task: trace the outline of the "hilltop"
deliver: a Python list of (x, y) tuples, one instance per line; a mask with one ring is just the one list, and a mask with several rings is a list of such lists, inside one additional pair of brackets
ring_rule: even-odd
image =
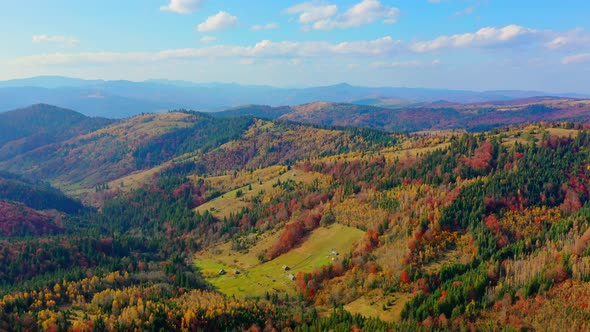
[(35, 149), (42, 146), (62, 141), (94, 131), (113, 122), (112, 120), (101, 118), (91, 118), (74, 111), (44, 104), (38, 104), (24, 108), (2, 113), (0, 113), (0, 161), (6, 160), (18, 155)]

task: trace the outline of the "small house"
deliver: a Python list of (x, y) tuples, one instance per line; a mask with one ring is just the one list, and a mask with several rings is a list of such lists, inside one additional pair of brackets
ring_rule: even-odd
[(288, 274), (288, 276), (287, 277), (291, 280), (295, 280), (295, 276), (292, 274)]
[(225, 275), (227, 272), (223, 269), (222, 268), (219, 272), (219, 275)]
[(290, 267), (286, 265), (283, 265), (282, 268), (285, 272), (286, 271), (290, 270)]

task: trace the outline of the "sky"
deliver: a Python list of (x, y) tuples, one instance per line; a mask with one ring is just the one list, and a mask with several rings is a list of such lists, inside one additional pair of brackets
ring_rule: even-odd
[(3, 45), (0, 54), (0, 80), (46, 75), (55, 75), (89, 79), (128, 80), (166, 79), (199, 82), (218, 82), (287, 87), (321, 86), (345, 82), (354, 85), (416, 87), (477, 90), (497, 90), (510, 89), (590, 93), (590, 0), (320, 0), (316, 1), (266, 0), (8, 0), (1, 3), (0, 35)]

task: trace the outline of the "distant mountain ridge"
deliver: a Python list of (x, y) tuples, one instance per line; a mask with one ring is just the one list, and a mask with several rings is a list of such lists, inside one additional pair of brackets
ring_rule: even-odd
[(44, 103), (77, 110), (85, 115), (115, 118), (122, 118), (144, 113), (150, 113), (182, 108), (203, 111), (218, 111), (243, 105), (255, 104), (272, 106), (304, 104), (319, 100), (337, 103), (354, 103), (359, 100), (364, 104), (392, 107), (418, 103), (427, 103), (442, 100), (459, 103), (469, 103), (507, 100), (547, 95), (563, 97), (589, 97), (577, 94), (550, 94), (538, 91), (474, 91), (394, 87), (370, 87), (354, 86), (344, 83), (328, 86), (301, 88), (282, 88), (220, 83), (210, 83), (202, 84), (185, 81), (163, 80), (151, 80), (140, 82), (124, 81), (85, 80), (55, 76), (42, 76), (23, 79), (0, 81), (0, 111), (5, 111), (40, 103)]
[(368, 105), (363, 105), (340, 103), (316, 102), (295, 106), (272, 107), (264, 105), (248, 105), (221, 112), (215, 113), (216, 116), (233, 116), (246, 115), (326, 126), (355, 127), (364, 127), (382, 130), (390, 132), (411, 132), (425, 130), (465, 129), (475, 131), (487, 130), (494, 127), (510, 125), (528, 122), (551, 121), (574, 121), (581, 122), (590, 120), (590, 101), (570, 98), (544, 97), (533, 97), (524, 99), (466, 104), (453, 103), (444, 101), (419, 104), (405, 107), (387, 108)]

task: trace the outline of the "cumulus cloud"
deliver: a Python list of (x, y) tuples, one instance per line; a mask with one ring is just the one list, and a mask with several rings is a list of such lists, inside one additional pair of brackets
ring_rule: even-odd
[(298, 22), (305, 24), (311, 23), (331, 17), (338, 12), (338, 7), (335, 5), (319, 5), (315, 3), (309, 2), (298, 4), (288, 8), (284, 11), (288, 14), (299, 14)]
[(68, 47), (74, 47), (79, 45), (79, 41), (76, 39), (72, 37), (62, 36), (51, 36), (43, 34), (41, 35), (36, 35), (32, 36), (32, 42), (35, 43), (42, 44), (40, 43), (60, 44), (61, 46)]
[(549, 31), (545, 33), (548, 40), (544, 45), (547, 49), (556, 51), (565, 50), (577, 50), (581, 49), (590, 48), (590, 34), (582, 28), (578, 28), (563, 32), (559, 32)]
[(583, 63), (590, 62), (590, 53), (584, 53), (580, 54), (577, 54), (564, 57), (561, 61), (561, 63), (566, 65), (579, 63)]
[(490, 47), (507, 45), (511, 45), (516, 42), (526, 43), (532, 41), (539, 36), (539, 31), (517, 25), (509, 25), (501, 28), (491, 27), (483, 28), (474, 33), (457, 34), (450, 36), (442, 36), (430, 41), (422, 42), (418, 42), (411, 45), (410, 49), (416, 52), (425, 52), (448, 48)]
[(199, 32), (206, 32), (223, 30), (235, 27), (238, 23), (238, 18), (224, 11), (220, 11), (214, 15), (209, 17), (203, 22), (199, 24), (197, 28)]
[(399, 9), (383, 5), (379, 0), (364, 0), (354, 5), (343, 13), (338, 14), (338, 7), (335, 5), (319, 5), (308, 2), (296, 5), (287, 9), (285, 13), (294, 14), (299, 14), (299, 22), (305, 24), (304, 29), (329, 30), (351, 28), (373, 23), (380, 20), (385, 24), (392, 24), (396, 22), (400, 13)]
[(20, 65), (55, 65), (77, 63), (102, 63), (125, 62), (148, 62), (163, 61), (173, 59), (181, 59), (235, 57), (249, 58), (298, 57), (341, 56), (383, 56), (391, 54), (399, 49), (400, 42), (388, 36), (382, 38), (371, 40), (334, 43), (319, 41), (300, 42), (286, 41), (275, 42), (268, 40), (263, 40), (251, 46), (218, 45), (199, 48), (173, 49), (156, 52), (131, 52), (125, 53), (109, 52), (58, 53), (28, 56), (17, 59), (16, 63)]
[(204, 0), (170, 0), (169, 4), (165, 6), (160, 6), (160, 10), (173, 12), (181, 14), (188, 14), (193, 12), (200, 8), (204, 2)]
[(213, 42), (217, 40), (217, 38), (213, 36), (202, 36), (204, 37), (200, 38), (200, 42), (205, 43), (209, 43)]
[(259, 25), (255, 25), (251, 27), (251, 30), (255, 31), (268, 30), (272, 30), (277, 29), (279, 28), (279, 24), (275, 23), (267, 23), (269, 24)]

